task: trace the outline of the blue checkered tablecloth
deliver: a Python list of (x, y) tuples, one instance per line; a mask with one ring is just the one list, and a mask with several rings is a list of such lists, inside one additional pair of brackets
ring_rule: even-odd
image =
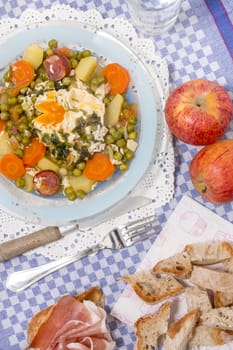
[[(135, 338), (133, 329), (126, 326), (109, 315), (110, 311), (123, 289), (125, 284), (118, 281), (118, 276), (133, 273), (149, 249), (153, 239), (149, 239), (143, 242), (124, 250), (115, 252), (105, 250), (94, 256), (87, 257), (56, 272), (21, 293), (12, 293), (6, 289), (5, 282), (8, 274), (12, 271), (39, 265), (46, 262), (46, 258), (35, 254), (27, 256), (23, 255), (0, 264), (0, 350), (16, 350), (25, 349), (27, 343), (26, 338), (26, 330), (28, 322), (32, 315), (56, 300), (63, 294), (73, 294), (78, 293), (89, 287), (97, 284), (102, 288), (106, 298), (106, 309), (108, 313), (108, 322), (112, 335), (116, 342), (116, 349), (133, 349)], [(170, 74), (170, 89), (185, 81), (195, 78), (204, 78), (217, 81), (227, 89), (233, 97), (233, 0), (183, 0), (180, 16), (175, 26), (169, 33), (153, 38), (156, 49), (160, 55), (167, 60)], [(201, 203), (228, 221), (233, 222), (233, 202), (218, 206), (205, 202), (194, 189), (189, 177), (189, 165), (191, 160), (198, 148), (183, 143), (174, 138), (175, 162), (175, 195), (172, 201), (156, 211), (159, 225), (163, 226), (184, 194), (189, 196)], [(80, 0), (76, 1), (68, 0), (57, 1), (49, 0), (12, 0), (0, 2), (0, 17), (19, 17), (28, 7), (40, 10), (48, 9), (55, 4), (65, 4), (84, 11), (95, 8), (105, 17), (117, 18), (119, 16), (130, 20), (130, 18), (125, 0)], [(226, 135), (229, 138), (233, 138), (233, 121)]]

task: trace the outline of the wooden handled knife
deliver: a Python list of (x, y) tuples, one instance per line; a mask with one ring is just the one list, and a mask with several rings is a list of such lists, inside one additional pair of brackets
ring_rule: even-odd
[(11, 240), (5, 242), (0, 244), (0, 262), (5, 261), (22, 254), (28, 251), (33, 249), (44, 245), (60, 239), (66, 235), (66, 234), (74, 232), (79, 229), (79, 225), (71, 225), (73, 226), (55, 227), (57, 226), (47, 227), (27, 235)]

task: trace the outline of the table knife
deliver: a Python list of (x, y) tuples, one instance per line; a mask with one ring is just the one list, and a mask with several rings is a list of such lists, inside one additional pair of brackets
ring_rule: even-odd
[(22, 254), (28, 251), (33, 249), (44, 245), (60, 239), (67, 234), (74, 232), (79, 229), (78, 223), (77, 225), (73, 225), (57, 227), (57, 226), (46, 227), (30, 234), (7, 241), (0, 244), (0, 262), (5, 261)]

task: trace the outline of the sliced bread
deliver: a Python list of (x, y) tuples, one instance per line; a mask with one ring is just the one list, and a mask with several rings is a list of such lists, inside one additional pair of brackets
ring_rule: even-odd
[(176, 295), (180, 293), (184, 290), (184, 286), (176, 280), (173, 276), (167, 275), (159, 275), (154, 273), (150, 270), (146, 271), (139, 271), (132, 275), (125, 276), (119, 277), (124, 281), (128, 282), (132, 287), (137, 295), (143, 300), (147, 303), (155, 303), (160, 301), (168, 297)]
[(195, 327), (193, 336), (190, 342), (189, 341), (189, 346), (190, 348), (194, 348), (202, 346), (213, 346), (222, 345), (231, 342), (233, 339), (233, 335), (219, 328), (213, 328), (202, 325), (199, 325)]
[(201, 265), (205, 265), (214, 264), (222, 261), (229, 258), (233, 257), (233, 250), (232, 245), (228, 242), (224, 241), (214, 242), (210, 242), (206, 241), (208, 242), (203, 242), (186, 245), (185, 249), (183, 250), (186, 252), (190, 255), (191, 260), (193, 264)]
[(193, 335), (193, 332), (197, 322), (199, 318), (199, 310), (197, 309), (193, 309), (187, 313), (181, 318), (177, 321), (171, 324), (166, 335), (165, 341), (163, 346), (163, 350), (186, 350), (187, 346)]
[(233, 274), (231, 273), (220, 271), (212, 270), (204, 267), (198, 266), (193, 266), (193, 268), (190, 279), (190, 282), (200, 287), (201, 288), (209, 289), (215, 292), (216, 291), (226, 292), (233, 289)]
[(206, 290), (201, 290), (200, 288), (196, 287), (187, 287), (185, 290), (185, 294), (187, 306), (188, 310), (199, 308), (200, 312), (204, 312), (208, 311), (213, 308), (212, 307), (209, 296)]
[(200, 317), (200, 323), (208, 327), (215, 327), (220, 328), (226, 330), (233, 330), (233, 307), (219, 307), (221, 308), (212, 309), (208, 311), (201, 314)]
[(150, 316), (145, 316), (138, 319), (135, 324), (135, 329), (136, 341), (135, 350), (150, 350), (157, 349), (159, 337), (166, 333), (168, 328), (168, 324), (170, 316), (170, 308), (171, 302), (165, 302), (154, 315)]
[(189, 276), (192, 270), (192, 266), (190, 257), (186, 252), (182, 252), (168, 258), (160, 261), (153, 267), (153, 271), (156, 272), (160, 273), (162, 272), (170, 274), (180, 278), (185, 278)]

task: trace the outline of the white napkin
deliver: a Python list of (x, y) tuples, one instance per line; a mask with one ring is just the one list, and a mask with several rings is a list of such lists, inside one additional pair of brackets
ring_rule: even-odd
[[(233, 241), (233, 225), (229, 222), (220, 217), (195, 201), (186, 196), (184, 196), (179, 203), (167, 222), (165, 226), (139, 266), (139, 270), (147, 270), (151, 268), (160, 260), (168, 257), (183, 250), (184, 246), (189, 243), (192, 243), (211, 240), (222, 240)], [(128, 325), (132, 326), (137, 319), (143, 315), (152, 314), (159, 308), (164, 301), (153, 305), (148, 305), (142, 301), (135, 293), (128, 284), (113, 308), (111, 314), (115, 317)], [(174, 304), (173, 313), (173, 318), (177, 319), (187, 311), (187, 309), (184, 295), (183, 294), (172, 298)], [(232, 343), (227, 345), (221, 346), (221, 350), (233, 349)], [(205, 347), (205, 349), (211, 350), (213, 347)]]

